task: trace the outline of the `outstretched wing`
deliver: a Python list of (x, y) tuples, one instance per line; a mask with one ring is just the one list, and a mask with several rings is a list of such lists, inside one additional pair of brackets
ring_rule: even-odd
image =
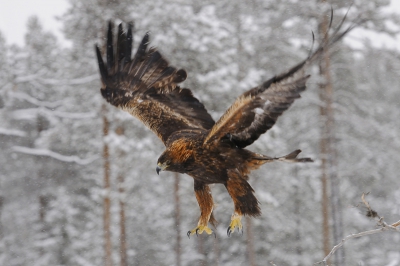
[(129, 24), (127, 33), (123, 32), (121, 23), (119, 27), (117, 41), (114, 45), (113, 38), (112, 25), (110, 21), (108, 29), (107, 42), (107, 61), (105, 65), (98, 45), (96, 51), (102, 82), (101, 94), (108, 102), (117, 107), (128, 112), (139, 119), (148, 127), (165, 143), (172, 133), (184, 129), (210, 129), (215, 123), (203, 105), (194, 97), (189, 89), (182, 89), (177, 84), (185, 80), (187, 76), (186, 71), (182, 69), (178, 70), (170, 65), (155, 48), (148, 49), (149, 33), (145, 35), (134, 57), (131, 59), (132, 41), (132, 25)]
[(252, 89), (241, 95), (216, 123), (210, 131), (205, 139), (204, 144), (208, 145), (216, 141), (228, 140), (238, 147), (243, 148), (251, 144), (274, 125), (280, 115), (289, 108), (296, 98), (300, 98), (300, 93), (306, 89), (306, 82), (310, 75), (305, 75), (305, 70), (308, 64), (315, 60), (325, 47), (328, 47), (339, 40), (355, 26), (352, 26), (341, 32), (339, 30), (345, 18), (336, 30), (331, 38), (327, 38), (327, 41), (320, 46), (306, 59), (289, 70), (268, 80), (259, 86)]
[(304, 75), (304, 71), (303, 67), (306, 62), (306, 60), (290, 70), (267, 81), (261, 85), (250, 90), (241, 95), (216, 123), (209, 133), (205, 140), (205, 144), (224, 139), (228, 139), (239, 148), (245, 147), (251, 144), (274, 125), (280, 115), (290, 107), (294, 100), (300, 97), (300, 93), (306, 89), (305, 84), (310, 75)]

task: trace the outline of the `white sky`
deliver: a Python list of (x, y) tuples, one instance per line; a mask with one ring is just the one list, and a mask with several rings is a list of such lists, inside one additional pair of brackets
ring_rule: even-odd
[[(30, 16), (34, 15), (38, 16), (45, 30), (53, 32), (64, 46), (68, 46), (68, 42), (63, 37), (61, 30), (62, 24), (54, 18), (64, 13), (69, 5), (68, 0), (4, 0), (0, 5), (0, 31), (5, 37), (8, 44), (17, 44), (22, 46), (24, 42), (24, 36), (26, 32), (26, 26), (27, 20)], [(400, 34), (398, 34), (396, 40), (384, 34), (370, 34), (359, 30), (352, 33), (349, 39), (355, 40), (367, 36), (372, 40), (372, 43), (378, 46), (395, 47), (400, 51)], [(400, 0), (391, 0), (391, 5), (387, 10), (396, 11), (400, 16)], [(349, 41), (353, 44), (352, 40)]]
[(68, 0), (3, 0), (0, 4), (0, 31), (5, 37), (8, 44), (14, 44), (23, 45), (24, 41), (24, 36), (26, 32), (26, 24), (29, 17), (35, 15), (39, 17), (41, 23), (46, 31), (50, 31), (54, 33), (61, 42), (65, 44), (65, 40), (63, 37), (61, 32), (62, 24), (54, 18), (63, 14), (69, 6)]

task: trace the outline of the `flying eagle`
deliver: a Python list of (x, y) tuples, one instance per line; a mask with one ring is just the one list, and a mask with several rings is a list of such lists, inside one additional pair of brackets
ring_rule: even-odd
[[(212, 231), (208, 226), (209, 222), (214, 225), (216, 221), (213, 216), (214, 204), (209, 184), (219, 183), (225, 186), (234, 203), (234, 211), (227, 231), (228, 236), (237, 229), (242, 230), (241, 217), (245, 215), (256, 217), (261, 215), (259, 203), (254, 194), (254, 190), (248, 182), (250, 172), (267, 163), (275, 161), (294, 162), (312, 162), (311, 158), (298, 158), (300, 149), (281, 157), (272, 157), (247, 150), (245, 147), (251, 144), (274, 125), (280, 115), (287, 110), (306, 88), (306, 82), (309, 76), (304, 73), (305, 68), (322, 51), (324, 46), (320, 47), (303, 61), (282, 74), (275, 76), (258, 86), (242, 93), (216, 123), (203, 105), (188, 88), (182, 88), (178, 85), (188, 77), (186, 71), (172, 67), (156, 48), (149, 48), (149, 33), (146, 33), (132, 59), (132, 24), (128, 24), (128, 29), (125, 33), (120, 23), (115, 44), (113, 40), (113, 26), (111, 21), (108, 26), (106, 57), (106, 64), (97, 45), (96, 51), (102, 83), (101, 94), (111, 104), (138, 118), (161, 139), (166, 148), (158, 159), (156, 168), (157, 174), (161, 171), (170, 171), (190, 175), (194, 181), (194, 190), (201, 212), (197, 226), (188, 232), (188, 236), (205, 232), (210, 235)], [(345, 33), (339, 34), (326, 45), (330, 45), (342, 37)]]

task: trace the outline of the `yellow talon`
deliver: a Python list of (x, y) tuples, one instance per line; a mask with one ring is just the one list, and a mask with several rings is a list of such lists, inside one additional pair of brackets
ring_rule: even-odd
[(231, 218), (231, 222), (227, 230), (227, 235), (230, 236), (235, 230), (237, 226), (239, 233), (241, 230), (243, 234), (243, 227), (241, 221), (242, 215), (240, 215), (236, 213), (234, 213)]
[(187, 235), (190, 239), (190, 236), (195, 234), (198, 235), (204, 233), (202, 232), (206, 232), (209, 235), (213, 233), (213, 232), (209, 227), (201, 225), (198, 225), (196, 228), (190, 231), (188, 231)]

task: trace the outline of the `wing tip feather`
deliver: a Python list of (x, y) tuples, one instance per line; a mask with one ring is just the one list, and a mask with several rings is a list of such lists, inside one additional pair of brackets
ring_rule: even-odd
[(102, 80), (105, 80), (108, 75), (108, 73), (107, 68), (106, 68), (101, 54), (100, 49), (98, 45), (95, 45), (96, 54), (98, 62), (99, 68), (100, 73)]
[(174, 78), (173, 82), (176, 83), (180, 83), (186, 80), (187, 76), (187, 72), (183, 69), (181, 69), (177, 71), (174, 77)]

